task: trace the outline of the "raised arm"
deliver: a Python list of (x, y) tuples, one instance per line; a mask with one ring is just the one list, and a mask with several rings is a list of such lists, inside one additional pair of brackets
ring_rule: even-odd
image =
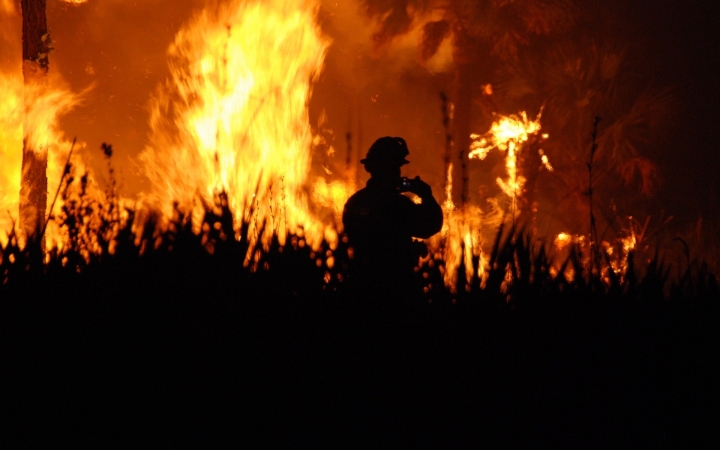
[(437, 233), (441, 230), (443, 223), (443, 213), (440, 206), (433, 196), (430, 185), (422, 181), (419, 177), (415, 177), (411, 182), (411, 186), (409, 190), (419, 196), (422, 200), (422, 204), (416, 204), (411, 201), (409, 207), (410, 227), (412, 236), (418, 238), (426, 239)]

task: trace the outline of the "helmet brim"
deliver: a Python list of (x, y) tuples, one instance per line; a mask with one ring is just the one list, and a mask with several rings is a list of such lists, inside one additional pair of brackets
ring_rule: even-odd
[(405, 159), (403, 159), (399, 161), (392, 161), (380, 159), (373, 160), (366, 158), (360, 159), (360, 163), (364, 165), (373, 164), (396, 165), (401, 166), (409, 163), (409, 161)]

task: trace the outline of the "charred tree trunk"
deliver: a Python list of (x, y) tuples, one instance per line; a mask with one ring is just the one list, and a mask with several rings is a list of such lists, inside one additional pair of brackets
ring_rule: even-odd
[[(441, 92), (440, 94), (442, 115), (445, 134), (444, 174), (444, 193), (446, 197), (443, 202), (452, 201), (452, 198), (447, 198), (447, 188), (451, 181), (450, 178), (450, 170), (452, 159), (453, 140), (451, 127), (450, 110), (447, 96)], [(452, 196), (452, 191), (449, 195)]]
[(526, 143), (523, 149), (520, 167), (520, 175), (525, 176), (525, 183), (522, 194), (521, 199), (519, 199), (520, 210), (519, 223), (526, 233), (532, 235), (537, 235), (536, 223), (537, 207), (537, 183), (543, 162), (539, 152), (540, 146), (539, 142), (535, 139), (531, 139), (531, 141)]
[(453, 163), (453, 178), (454, 182), (453, 191), (453, 202), (462, 208), (469, 200), (469, 181), (468, 158), (470, 144), (472, 99), (473, 93), (473, 74), (471, 61), (461, 61), (457, 67), (455, 77), (455, 96), (453, 118), (453, 135), (456, 154)]
[(42, 228), (45, 217), (47, 198), (47, 148), (42, 148), (38, 143), (34, 149), (29, 138), (33, 131), (28, 121), (28, 111), (32, 106), (38, 92), (42, 90), (47, 82), (49, 43), (46, 15), (46, 0), (21, 0), (23, 22), (22, 29), (23, 53), (23, 72), (25, 91), (25, 104), (26, 118), (24, 122), (23, 136), (23, 150), (21, 184), (19, 208), (20, 222), (21, 229), (29, 236), (37, 233)]
[[(453, 200), (456, 205), (465, 206), (470, 200), (470, 179), (469, 156), (471, 140), (470, 135), (473, 131), (484, 132), (491, 121), (491, 117), (479, 114), (473, 115), (473, 106), (482, 84), (491, 82), (491, 73), (489, 61), (481, 61), (477, 55), (491, 55), (487, 44), (472, 37), (462, 27), (455, 28), (455, 45), (453, 57), (455, 62), (454, 99), (452, 119), (453, 141), (455, 152), (453, 160)], [(472, 126), (479, 127), (476, 131)]]

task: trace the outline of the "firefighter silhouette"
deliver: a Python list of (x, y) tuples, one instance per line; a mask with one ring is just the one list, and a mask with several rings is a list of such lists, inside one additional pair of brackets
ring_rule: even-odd
[[(351, 278), (356, 289), (371, 295), (398, 295), (405, 296), (419, 293), (413, 279), (413, 271), (423, 250), (428, 252), (424, 244), (414, 241), (413, 238), (428, 238), (440, 231), (443, 221), (442, 209), (432, 195), (431, 187), (418, 177), (411, 179), (401, 177), (401, 166), (409, 163), (406, 157), (409, 153), (405, 140), (399, 137), (382, 137), (373, 143), (362, 163), (371, 176), (365, 187), (351, 196), (345, 204), (343, 215), (343, 224), (354, 253), (351, 269)], [(421, 199), (421, 203), (414, 203), (404, 192), (413, 193)]]

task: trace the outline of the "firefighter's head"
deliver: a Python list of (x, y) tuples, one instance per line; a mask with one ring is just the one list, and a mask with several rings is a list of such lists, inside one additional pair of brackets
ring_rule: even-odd
[(365, 167), (366, 171), (376, 178), (400, 177), (400, 167), (410, 162), (405, 158), (409, 153), (406, 142), (403, 138), (386, 136), (378, 139), (372, 145), (368, 151), (366, 157), (360, 161)]

